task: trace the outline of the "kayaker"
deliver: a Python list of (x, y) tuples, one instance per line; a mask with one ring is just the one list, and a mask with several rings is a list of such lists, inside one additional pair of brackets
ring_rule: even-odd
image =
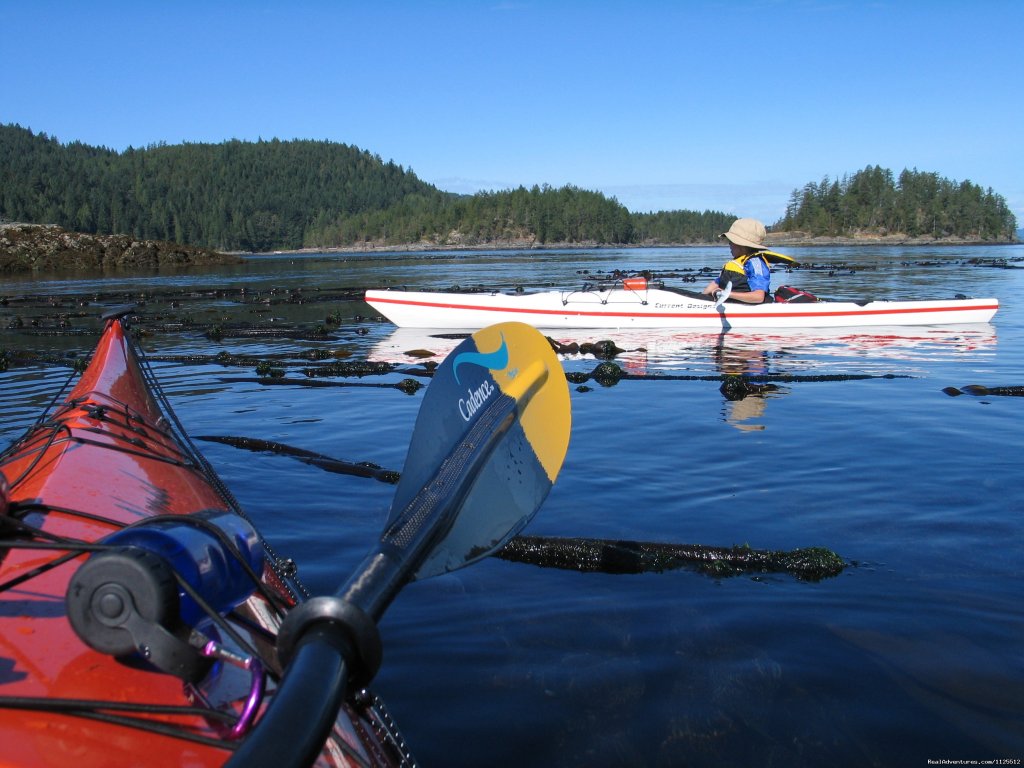
[(728, 240), (732, 257), (724, 266), (718, 278), (708, 283), (701, 293), (713, 296), (719, 291), (724, 289), (728, 282), (732, 282), (732, 290), (728, 298), (756, 305), (770, 300), (770, 270), (767, 260), (758, 253), (766, 250), (765, 240), (767, 233), (763, 223), (753, 218), (740, 218), (733, 223), (728, 231), (722, 235)]

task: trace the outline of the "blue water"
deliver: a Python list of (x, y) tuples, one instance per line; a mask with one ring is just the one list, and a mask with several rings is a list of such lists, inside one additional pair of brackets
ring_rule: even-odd
[[(686, 570), (640, 575), (579, 574), (490, 559), (456, 573), (407, 586), (381, 622), (386, 660), (373, 686), (389, 705), (419, 761), (425, 766), (803, 766), (926, 765), (928, 760), (1024, 758), (1024, 620), (1020, 579), (1024, 540), (1024, 491), (1021, 486), (1024, 398), (944, 394), (943, 388), (1024, 386), (1024, 246), (992, 247), (791, 249), (796, 258), (822, 267), (775, 274), (774, 280), (834, 297), (931, 298), (959, 294), (999, 297), (1002, 307), (991, 325), (856, 332), (751, 334), (559, 332), (559, 340), (616, 339), (624, 371), (646, 377), (571, 389), (573, 433), (564, 469), (528, 533), (780, 549), (827, 546), (850, 563), (840, 576), (811, 583), (776, 573), (717, 579)], [(236, 267), (157, 275), (2, 280), (0, 297), (102, 295), (94, 310), (118, 292), (133, 298), (148, 294), (146, 314), (169, 313), (169, 290), (196, 320), (316, 324), (332, 311), (344, 318), (328, 342), (228, 338), (216, 344), (199, 333), (154, 332), (142, 341), (150, 357), (218, 353), (284, 356), (295, 378), (303, 349), (414, 363), (403, 351), (426, 347), (442, 353), (452, 342), (396, 331), (360, 302), (319, 302), (316, 296), (342, 286), (575, 285), (605, 269), (648, 269), (692, 274), (724, 260), (722, 248), (505, 253), (261, 256)], [(154, 364), (177, 413), (191, 434), (257, 437), (400, 470), (422, 396), (362, 385), (332, 388), (266, 387), (252, 381), (253, 370), (175, 359)], [(360, 560), (388, 514), (392, 485), (331, 473), (288, 459), (200, 441), (201, 448), (278, 551), (299, 561), (301, 575), (314, 592), (332, 592)], [(67, 369), (38, 365), (0, 373), (0, 441), (16, 438), (67, 377)], [(43, 336), (0, 330), (0, 347), (87, 355), (95, 336)], [(778, 389), (733, 403), (719, 392), (722, 372), (768, 375)], [(0, 328), (17, 314), (51, 318), (54, 312), (34, 300), (0, 307)], [(580, 354), (563, 360), (566, 370), (589, 372), (598, 361)], [(338, 383), (388, 383), (407, 377), (400, 372)], [(247, 300), (202, 292), (241, 285)], [(300, 287), (308, 302), (284, 302)]]

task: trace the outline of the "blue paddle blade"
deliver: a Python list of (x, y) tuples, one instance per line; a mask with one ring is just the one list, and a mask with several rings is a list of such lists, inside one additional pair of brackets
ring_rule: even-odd
[[(571, 426), (569, 391), (561, 365), (548, 340), (533, 327), (520, 323), (501, 323), (477, 332), (460, 344), (436, 371), (424, 397), (382, 541), (386, 549), (422, 548), (424, 555), (412, 578), (419, 579), (453, 570), (492, 554), (527, 524), (546, 497), (559, 472), (567, 450)], [(429, 542), (415, 541), (430, 526)]]

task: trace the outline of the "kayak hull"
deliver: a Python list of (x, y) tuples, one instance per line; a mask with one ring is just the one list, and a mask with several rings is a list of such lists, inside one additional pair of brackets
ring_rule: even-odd
[(620, 287), (574, 291), (555, 290), (521, 294), (432, 292), (385, 290), (366, 290), (365, 301), (398, 327), (449, 329), (478, 329), (497, 322), (516, 320), (541, 328), (613, 329), (617, 328), (728, 329), (781, 329), (963, 324), (990, 322), (999, 307), (995, 298), (906, 301), (771, 303), (752, 305), (728, 300), (717, 308), (712, 300), (692, 292), (659, 288), (630, 289)]
[[(119, 319), (109, 320), (88, 367), (65, 399), (0, 456), (0, 739), (5, 765), (222, 765), (245, 730), (246, 708), (258, 716), (261, 704), (256, 690), (262, 668), (271, 693), (280, 674), (273, 641), (283, 617), (305, 594), (281, 559), (260, 539), (265, 563), (254, 592), (231, 612), (229, 624), (256, 663), (248, 668), (218, 662), (202, 680), (190, 684), (151, 665), (140, 655), (117, 658), (87, 646), (69, 623), (65, 597), (70, 583), (96, 543), (128, 526), (159, 516), (242, 515), (233, 498), (177, 425)], [(324, 747), (317, 764), (339, 766), (398, 765), (401, 756), (373, 732), (390, 719), (367, 694), (365, 706), (346, 706), (337, 718), (331, 740)]]

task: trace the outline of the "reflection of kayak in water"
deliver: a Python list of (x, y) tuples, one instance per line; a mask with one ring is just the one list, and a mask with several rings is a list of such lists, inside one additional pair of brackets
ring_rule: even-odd
[(381, 290), (367, 290), (365, 301), (399, 327), (475, 330), (496, 322), (515, 320), (543, 329), (564, 328), (669, 328), (686, 329), (872, 327), (877, 326), (910, 326), (989, 322), (999, 308), (997, 298), (957, 298), (917, 301), (817, 301), (802, 303), (785, 302), (756, 304), (728, 301), (718, 305), (713, 297), (639, 278), (631, 278), (607, 285), (586, 286), (579, 290), (554, 290), (529, 293), (505, 293), (496, 291), (481, 293)]
[(778, 331), (735, 330), (727, 332), (650, 330), (646, 331), (608, 331), (608, 338), (615, 340), (620, 347), (632, 349), (642, 347), (649, 352), (670, 352), (694, 347), (724, 346), (732, 349), (773, 350), (817, 348), (856, 353), (878, 351), (944, 350), (965, 352), (994, 348), (996, 340), (996, 329), (989, 322), (946, 326), (888, 326), (861, 329), (832, 328)]
[[(692, 363), (695, 357), (706, 359), (708, 349), (723, 348), (727, 354), (743, 356), (743, 352), (807, 352), (833, 357), (868, 357), (910, 361), (947, 358), (976, 352), (995, 351), (997, 331), (988, 323), (943, 326), (903, 326), (862, 329), (840, 328), (774, 332), (739, 330), (726, 333), (707, 331), (686, 331), (662, 329), (638, 330), (607, 329), (595, 334), (595, 329), (560, 329), (546, 334), (559, 345), (610, 340), (623, 351), (618, 356), (624, 365), (663, 368)], [(374, 361), (411, 364), (428, 360), (441, 361), (467, 334), (435, 329), (399, 328), (375, 345), (369, 356)]]
[(398, 328), (374, 345), (369, 354), (369, 361), (405, 364), (412, 364), (433, 361), (439, 363), (463, 340), (468, 337), (469, 333), (456, 333), (443, 330)]
[[(718, 350), (718, 363), (724, 373), (755, 373), (759, 371), (745, 369), (745, 361), (755, 354), (767, 354), (773, 357), (803, 355), (820, 359), (845, 359), (859, 361), (919, 362), (958, 359), (966, 355), (995, 352), (997, 340), (995, 327), (987, 323), (953, 326), (913, 327), (883, 327), (867, 329), (834, 328), (779, 332), (735, 331), (727, 333), (676, 333), (648, 335), (645, 347), (647, 365), (659, 368), (692, 359), (694, 350), (706, 351), (710, 347)], [(632, 334), (619, 342), (620, 347), (631, 348), (633, 342), (642, 340), (641, 334)], [(732, 370), (738, 366), (744, 370)]]

